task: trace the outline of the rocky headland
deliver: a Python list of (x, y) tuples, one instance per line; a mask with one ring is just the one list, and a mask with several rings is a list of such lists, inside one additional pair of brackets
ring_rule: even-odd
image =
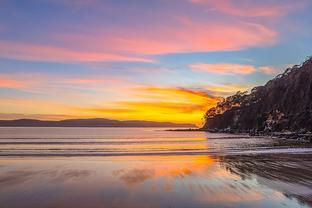
[(205, 124), (200, 130), (215, 132), (238, 133), (248, 133), (253, 136), (262, 135), (267, 135), (279, 137), (284, 137), (292, 139), (298, 139), (306, 141), (312, 141), (312, 57), (300, 65), (296, 65), (290, 68), (286, 69), (284, 73), (280, 74), (273, 79), (269, 81), (263, 86), (259, 86), (252, 89), (251, 92), (238, 92), (234, 95), (228, 97), (206, 112), (205, 117)]

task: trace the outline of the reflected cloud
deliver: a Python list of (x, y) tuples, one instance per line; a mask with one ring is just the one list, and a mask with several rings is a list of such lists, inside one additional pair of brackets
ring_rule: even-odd
[(60, 170), (55, 169), (47, 170), (36, 170), (24, 169), (20, 169), (18, 170), (13, 170), (5, 172), (3, 171), (0, 172), (0, 182), (1, 188), (5, 187), (9, 187), (13, 185), (17, 185), (23, 183), (34, 180), (37, 180), (41, 178), (47, 178), (44, 180), (58, 182), (63, 182), (71, 180), (79, 180), (88, 177), (92, 174), (92, 172), (88, 170), (74, 170), (76, 169)]
[(24, 169), (26, 170), (18, 170), (3, 172), (1, 170), (0, 177), (0, 183), (1, 187), (14, 185), (28, 181), (33, 179), (33, 177), (37, 176), (37, 175), (42, 173), (42, 171), (35, 171)]
[[(11, 207), (34, 207), (34, 202), (40, 207), (54, 206), (59, 207), (100, 207), (104, 205), (110, 207), (218, 207), (265, 207), (269, 204), (273, 208), (286, 202), (291, 207), (298, 207), (309, 204), (309, 196), (299, 192), (293, 192), (299, 183), (291, 183), (279, 178), (284, 176), (283, 171), (278, 176), (279, 166), (301, 167), (300, 160), (289, 160), (283, 157), (280, 163), (273, 165), (272, 161), (266, 164), (269, 169), (264, 169), (262, 161), (271, 161), (266, 158), (256, 158), (252, 167), (253, 157), (247, 158), (235, 156), (228, 156), (217, 158), (201, 155), (185, 155), (183, 156), (146, 156), (124, 157), (112, 157), (92, 159), (74, 159), (66, 160), (50, 159), (48, 164), (45, 159), (33, 161), (29, 163), (25, 160), (3, 161), (4, 166), (0, 176), (0, 203), (9, 205)], [(281, 185), (290, 184), (286, 189), (280, 189)], [(25, 164), (30, 164), (33, 169), (25, 168)], [(299, 181), (307, 181), (301, 179), (301, 172), (297, 177)], [(276, 177), (264, 178), (265, 175), (272, 175)], [(12, 200), (12, 196), (21, 200)], [(299, 188), (304, 191), (302, 183)], [(236, 169), (235, 173), (228, 168)], [(306, 165), (310, 163), (304, 159)], [(311, 169), (309, 165), (304, 169)], [(246, 171), (240, 167), (247, 167)], [(243, 178), (239, 175), (249, 176)], [(310, 190), (307, 185), (305, 190)]]
[(137, 185), (144, 182), (149, 179), (153, 178), (155, 175), (155, 170), (151, 169), (135, 169), (129, 170), (121, 169), (119, 170), (113, 171), (113, 175), (117, 177), (129, 186), (132, 186)]
[(209, 168), (215, 164), (214, 159), (207, 156), (191, 156), (190, 159), (182, 160), (183, 156), (153, 156), (153, 163), (151, 160), (151, 165), (145, 164), (143, 168), (139, 165), (133, 169), (127, 169), (125, 168), (112, 171), (112, 175), (120, 180), (125, 183), (129, 187), (141, 184), (151, 179), (152, 184), (156, 183), (160, 180), (164, 181), (162, 188), (165, 191), (169, 191), (173, 190), (175, 186), (174, 183), (175, 180), (185, 180), (189, 177), (190, 178), (193, 176), (202, 176), (207, 174), (206, 172)]

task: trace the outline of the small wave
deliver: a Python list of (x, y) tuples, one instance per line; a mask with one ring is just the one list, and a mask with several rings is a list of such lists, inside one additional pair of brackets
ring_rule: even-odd
[(134, 151), (135, 150), (118, 150), (120, 151), (112, 150), (113, 151), (105, 150), (106, 151), (100, 150), (70, 150), (70, 152), (58, 151), (34, 151), (30, 152), (14, 151), (0, 151), (0, 156), (19, 157), (73, 157), (96, 156), (150, 156), (175, 155), (208, 155), (213, 156), (236, 155), (247, 155), (270, 154), (312, 154), (312, 148), (279, 148), (277, 149), (266, 149), (244, 150), (233, 149), (223, 150), (215, 150), (193, 149), (182, 149), (168, 150), (156, 149), (152, 150), (150, 149)]

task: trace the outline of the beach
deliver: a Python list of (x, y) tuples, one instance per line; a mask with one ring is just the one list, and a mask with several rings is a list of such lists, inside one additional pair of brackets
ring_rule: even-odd
[(169, 132), (162, 128), (0, 128), (1, 135), (0, 182), (0, 207), (136, 207), (293, 207), (311, 207), (312, 187), (312, 162), (310, 148), (279, 141), (274, 138), (254, 138), (247, 135), (215, 134), (200, 132)]

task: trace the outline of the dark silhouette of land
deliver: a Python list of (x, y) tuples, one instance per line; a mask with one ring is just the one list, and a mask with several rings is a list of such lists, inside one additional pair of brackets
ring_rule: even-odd
[(259, 86), (252, 89), (250, 93), (244, 92), (239, 92), (232, 96), (226, 98), (215, 107), (208, 110), (205, 116), (205, 124), (201, 130), (220, 132), (247, 132), (251, 133), (280, 132), (288, 131), (295, 132), (300, 132), (300, 134), (311, 134), (312, 128), (312, 56), (301, 65), (296, 65), (287, 69), (284, 73), (277, 76), (268, 82), (263, 86)]
[(71, 119), (56, 121), (39, 120), (33, 119), (28, 119), (6, 120), (0, 120), (0, 126), (13, 127), (196, 127), (192, 124), (180, 124), (168, 122), (140, 121), (142, 120), (128, 120), (124, 121), (107, 119), (101, 118), (94, 118), (92, 119)]

